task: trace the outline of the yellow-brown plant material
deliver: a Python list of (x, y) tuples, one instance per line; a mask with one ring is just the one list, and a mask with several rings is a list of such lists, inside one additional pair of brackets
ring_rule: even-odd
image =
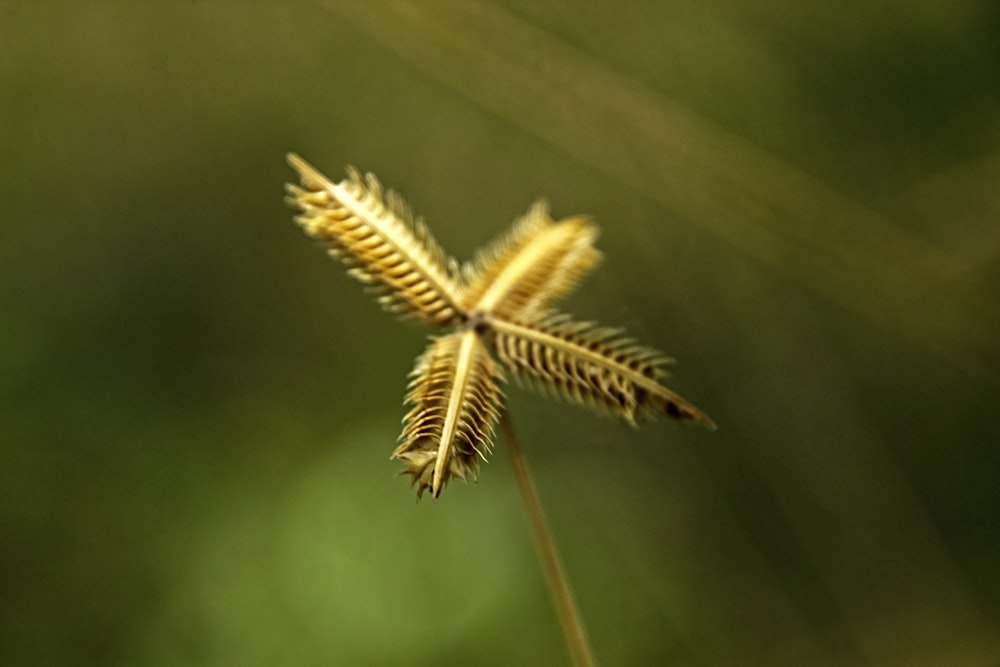
[(380, 302), (388, 309), (452, 331), (434, 339), (415, 364), (405, 401), (410, 408), (393, 458), (401, 460), (421, 495), (428, 487), (436, 498), (450, 478), (476, 476), (479, 462), (490, 454), (493, 431), (503, 409), (501, 365), (530, 385), (620, 417), (634, 425), (637, 415), (664, 415), (714, 428), (713, 422), (696, 407), (660, 383), (668, 358), (623, 336), (620, 331), (574, 321), (552, 309), (602, 259), (594, 244), (599, 232), (590, 219), (579, 216), (553, 221), (544, 202), (536, 203), (501, 237), (461, 268), (444, 253), (421, 220), (415, 218), (404, 201), (370, 174), (363, 177), (351, 167), (345, 180), (335, 184), (294, 153), (288, 162), (300, 175), (301, 186), (287, 185), (288, 203), (301, 211), (296, 219), (308, 235), (324, 243), (332, 255), (347, 263), (351, 275), (381, 291)]

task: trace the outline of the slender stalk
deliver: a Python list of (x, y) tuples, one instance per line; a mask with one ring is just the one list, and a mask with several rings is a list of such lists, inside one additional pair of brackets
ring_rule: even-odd
[(518, 444), (508, 413), (504, 411), (501, 418), (501, 424), (525, 509), (557, 614), (574, 667), (596, 667), (597, 663), (588, 639), (585, 627), (552, 535), (540, 503), (536, 488)]

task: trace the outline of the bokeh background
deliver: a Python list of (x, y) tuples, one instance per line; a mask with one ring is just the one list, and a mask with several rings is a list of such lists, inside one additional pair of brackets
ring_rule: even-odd
[(680, 359), (670, 384), (716, 418), (716, 433), (659, 421), (637, 430), (511, 386), (508, 402), (600, 657), (606, 665), (998, 665), (1000, 657), (1000, 11), (992, 0), (848, 2), (350, 2), (25, 2), (0, 2), (0, 663), (7, 665), (568, 665), (502, 444), (474, 486), (454, 482), (437, 501), (416, 498), (389, 458), (399, 429), (406, 376), (429, 331), (391, 318), (294, 226), (282, 200), (286, 151), (296, 151), (338, 180), (351, 162), (402, 192), (452, 254), (464, 260), (542, 195), (557, 216), (589, 212), (601, 225), (605, 262), (564, 305), (578, 317), (617, 326)]

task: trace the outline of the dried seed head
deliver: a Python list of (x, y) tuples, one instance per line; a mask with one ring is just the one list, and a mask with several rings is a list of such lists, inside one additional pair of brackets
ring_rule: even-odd
[(458, 325), (458, 331), (435, 338), (415, 365), (405, 403), (410, 406), (394, 457), (402, 461), (420, 496), (429, 487), (436, 498), (451, 477), (475, 477), (479, 463), (490, 453), (493, 430), (502, 409), (502, 367), (491, 359), (485, 343), (492, 343), (499, 359), (517, 378), (569, 400), (616, 414), (635, 426), (637, 414), (662, 414), (714, 428), (712, 420), (690, 403), (659, 383), (669, 359), (654, 350), (636, 345), (616, 331), (576, 322), (548, 310), (599, 263), (601, 255), (593, 246), (598, 233), (596, 226), (584, 216), (553, 221), (544, 202), (536, 204), (504, 235), (462, 268), (445, 254), (399, 196), (384, 190), (377, 179), (348, 168), (348, 178), (335, 184), (295, 154), (288, 155), (289, 163), (299, 172), (302, 186), (288, 185), (286, 202), (302, 211), (296, 218), (307, 234), (326, 243), (330, 253), (349, 266), (349, 275), (382, 292), (379, 301), (387, 308), (438, 326)]

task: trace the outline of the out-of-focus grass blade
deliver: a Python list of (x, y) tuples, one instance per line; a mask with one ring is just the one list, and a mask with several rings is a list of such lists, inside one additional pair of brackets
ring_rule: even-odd
[(619, 182), (629, 184), (664, 207), (740, 248), (743, 252), (819, 292), (844, 307), (955, 362), (968, 371), (995, 381), (1000, 377), (1000, 347), (995, 345), (996, 306), (963, 274), (961, 261), (804, 173), (698, 117), (598, 61), (489, 3), (420, 3), (389, 1), (376, 3), (328, 2), (323, 5), (430, 75)]

